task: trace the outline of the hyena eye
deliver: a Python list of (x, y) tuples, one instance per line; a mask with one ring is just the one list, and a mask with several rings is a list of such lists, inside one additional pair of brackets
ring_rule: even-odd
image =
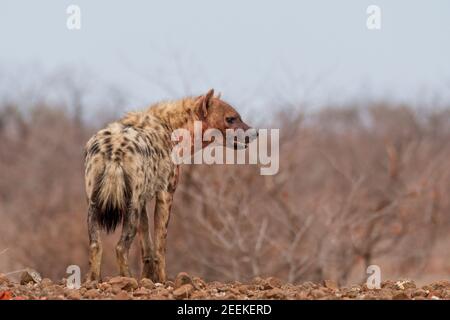
[(226, 121), (228, 124), (233, 124), (236, 120), (238, 118), (234, 117), (228, 117), (227, 116)]

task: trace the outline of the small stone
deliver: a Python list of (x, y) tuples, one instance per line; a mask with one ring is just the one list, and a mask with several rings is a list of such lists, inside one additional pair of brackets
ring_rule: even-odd
[(218, 292), (225, 292), (229, 290), (229, 288), (225, 285), (223, 285), (217, 288)]
[(308, 281), (300, 285), (301, 289), (314, 289), (318, 288), (318, 286), (312, 282)]
[(36, 271), (32, 269), (28, 268), (21, 274), (20, 280), (20, 284), (23, 285), (25, 285), (29, 283), (40, 283), (42, 280), (42, 278), (40, 274)]
[(140, 280), (140, 286), (143, 287), (147, 289), (151, 289), (155, 288), (155, 285), (152, 280), (151, 280), (147, 278), (144, 278)]
[(125, 277), (117, 276), (119, 277), (114, 277), (109, 280), (109, 284), (112, 286), (113, 290), (115, 289), (119, 289), (128, 291), (133, 290), (138, 288), (138, 284), (137, 280), (133, 278)]
[(428, 293), (428, 292), (422, 289), (418, 289), (412, 292), (412, 297), (426, 297)]
[(47, 278), (44, 278), (40, 283), (41, 287), (43, 287), (43, 288), (51, 286), (53, 284), (51, 280)]
[(236, 295), (239, 295), (240, 293), (238, 289), (232, 287), (228, 289), (229, 292)]
[(119, 287), (117, 286), (113, 286), (115, 287), (112, 287), (111, 291), (113, 294), (117, 294), (121, 292), (123, 290)]
[(404, 292), (396, 292), (398, 293), (394, 293), (394, 295), (392, 297), (393, 300), (407, 300), (411, 298)]
[(194, 290), (193, 286), (190, 284), (185, 284), (178, 288), (173, 291), (173, 295), (175, 299), (182, 299), (189, 298), (189, 297), (192, 293)]
[(188, 284), (192, 284), (192, 280), (190, 276), (185, 272), (180, 272), (176, 277), (175, 281), (174, 286), (175, 289), (179, 288), (184, 285)]
[(284, 293), (281, 289), (277, 288), (275, 288), (273, 289), (268, 290), (264, 293), (264, 297), (270, 299), (283, 299), (285, 298), (285, 294)]
[(133, 292), (133, 295), (137, 297), (141, 297), (150, 295), (151, 291), (150, 290), (143, 287), (139, 288)]
[(192, 279), (192, 283), (194, 287), (194, 288), (199, 289), (203, 289), (207, 287), (206, 283), (200, 278), (198, 277), (193, 277)]
[(338, 289), (338, 286), (336, 282), (332, 280), (324, 280), (323, 283), (324, 286), (329, 289), (336, 290)]
[(358, 291), (350, 291), (346, 292), (343, 296), (344, 297), (351, 298), (353, 299), (357, 297), (358, 295)]
[(57, 295), (64, 295), (64, 288), (58, 285), (55, 285), (53, 284), (48, 286), (43, 290), (47, 290), (51, 293)]
[(447, 290), (441, 290), (443, 291), (442, 293), (442, 297), (446, 299), (450, 299), (450, 289), (445, 289)]
[(450, 289), (450, 281), (446, 280), (442, 280), (434, 282), (430, 285), (431, 288), (435, 290)]
[(394, 282), (390, 280), (386, 280), (381, 283), (381, 288), (392, 289), (397, 289), (396, 286), (395, 282)]
[(326, 294), (323, 290), (319, 289), (313, 289), (310, 293), (311, 296), (316, 299), (319, 299), (325, 296)]
[(0, 291), (0, 300), (9, 300), (13, 299), (12, 294), (10, 291)]
[(170, 291), (168, 289), (164, 288), (159, 288), (156, 290), (156, 294), (159, 295), (167, 297), (170, 295)]
[(7, 285), (11, 282), (10, 281), (6, 275), (2, 273), (0, 273), (0, 285), (3, 284)]
[(306, 300), (308, 297), (307, 293), (303, 291), (302, 291), (295, 293), (294, 298), (300, 300)]
[(261, 277), (255, 277), (254, 279), (253, 277), (252, 284), (258, 285), (262, 284), (263, 280)]
[(296, 286), (292, 284), (286, 283), (284, 284), (280, 287), (284, 290), (295, 290)]
[(421, 288), (424, 290), (428, 292), (431, 290), (433, 290), (433, 288), (429, 285), (425, 285)]
[(434, 296), (439, 297), (441, 294), (441, 290), (431, 290), (427, 295), (428, 298), (432, 298)]
[(261, 284), (264, 290), (267, 290), (281, 287), (282, 285), (282, 284), (281, 280), (275, 277), (270, 277), (264, 280), (263, 280), (262, 284)]
[(98, 290), (96, 289), (89, 289), (84, 295), (85, 298), (90, 299), (95, 299), (99, 297), (99, 295), (100, 295)]
[(98, 288), (98, 282), (96, 281), (88, 281), (83, 284), (83, 285), (86, 289), (91, 290), (89, 289), (94, 289)]
[(121, 291), (114, 296), (114, 299), (117, 300), (130, 300), (131, 298), (131, 296), (125, 291), (123, 290)]
[(103, 291), (107, 293), (112, 291), (112, 287), (111, 284), (107, 283), (108, 282), (105, 282), (98, 284), (98, 288)]
[(66, 294), (67, 299), (74, 300), (79, 300), (81, 299), (81, 295), (79, 291), (74, 289), (70, 289)]
[(356, 292), (360, 292), (361, 290), (361, 288), (357, 286), (353, 286), (349, 289), (352, 291)]
[(208, 296), (206, 292), (203, 290), (197, 290), (199, 291), (194, 291), (191, 296), (191, 299), (204, 299)]
[(409, 280), (399, 280), (401, 281), (397, 281), (395, 284), (396, 289), (402, 290), (409, 289), (415, 289), (416, 287), (415, 283)]
[(253, 285), (248, 285), (242, 284), (244, 285), (240, 285), (237, 289), (241, 294), (246, 294), (247, 292), (255, 289), (255, 286)]

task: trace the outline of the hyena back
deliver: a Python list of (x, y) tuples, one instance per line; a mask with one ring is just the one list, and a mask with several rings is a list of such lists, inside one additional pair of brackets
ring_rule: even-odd
[[(97, 132), (86, 144), (85, 153), (85, 180), (88, 203), (88, 227), (90, 247), (88, 280), (99, 280), (102, 251), (100, 229), (112, 233), (121, 222), (122, 233), (116, 248), (116, 254), (121, 276), (130, 276), (128, 261), (128, 252), (136, 233), (139, 233), (143, 268), (142, 276), (158, 282), (166, 281), (165, 266), (165, 253), (167, 230), (174, 192), (178, 181), (179, 169), (172, 160), (171, 153), (173, 146), (171, 135), (174, 130), (181, 128), (192, 129), (194, 121), (201, 121), (205, 128), (216, 128), (224, 131), (231, 128), (249, 129), (247, 125), (241, 121), (239, 114), (229, 105), (213, 95), (212, 89), (207, 94), (196, 98), (186, 98), (178, 101), (158, 104), (144, 111), (129, 113), (122, 119)], [(150, 237), (146, 202), (155, 197), (154, 229), (154, 247)]]

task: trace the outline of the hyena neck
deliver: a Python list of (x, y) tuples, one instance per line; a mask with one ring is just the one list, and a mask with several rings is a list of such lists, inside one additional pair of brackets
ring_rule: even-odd
[(178, 129), (182, 128), (189, 129), (193, 127), (194, 121), (199, 120), (194, 110), (194, 98), (185, 98), (180, 100), (167, 102), (162, 102), (152, 106), (147, 110), (146, 109), (145, 113), (153, 116), (159, 119), (163, 123), (167, 125), (172, 131)]
[[(130, 112), (123, 118), (119, 121), (124, 125), (132, 126), (139, 129), (153, 131), (156, 125), (162, 125), (169, 137), (176, 129), (185, 129), (190, 130), (192, 142), (194, 138), (194, 125), (199, 119), (195, 110), (194, 98), (186, 98), (181, 100), (166, 102), (161, 102), (153, 105), (146, 110), (138, 112)], [(207, 125), (202, 121), (202, 134), (207, 129)]]

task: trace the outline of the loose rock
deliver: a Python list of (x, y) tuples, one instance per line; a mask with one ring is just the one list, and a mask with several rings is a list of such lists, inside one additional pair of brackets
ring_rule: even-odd
[(270, 277), (264, 280), (263, 281), (261, 285), (262, 285), (263, 289), (267, 290), (276, 288), (281, 287), (282, 283), (280, 279), (274, 277)]
[(145, 288), (147, 289), (151, 289), (155, 288), (155, 285), (152, 280), (151, 280), (147, 278), (142, 278), (140, 282), (140, 286)]
[(281, 299), (285, 298), (285, 294), (282, 290), (278, 288), (274, 288), (274, 289), (269, 290), (264, 293), (264, 297), (270, 299)]
[(325, 287), (333, 290), (337, 290), (338, 288), (338, 286), (336, 282), (332, 280), (325, 280), (324, 279), (323, 284)]
[(89, 289), (84, 295), (85, 298), (90, 299), (95, 299), (99, 298), (100, 295), (98, 290), (96, 289)]
[(26, 270), (22, 272), (20, 279), (20, 284), (23, 285), (30, 283), (40, 283), (42, 280), (42, 278), (40, 274), (36, 271), (32, 269), (27, 268)]
[(74, 300), (79, 300), (81, 299), (81, 295), (79, 291), (74, 289), (70, 289), (66, 294), (67, 299)]
[(115, 301), (116, 300), (130, 300), (131, 298), (131, 296), (125, 291), (123, 290), (121, 291), (117, 294), (114, 296)]
[(143, 287), (139, 288), (133, 292), (133, 295), (137, 297), (144, 297), (150, 295), (151, 291), (150, 290)]
[(117, 276), (119, 277), (114, 277), (110, 279), (108, 283), (112, 286), (113, 291), (115, 291), (118, 289), (129, 291), (138, 288), (138, 284), (137, 280), (133, 278), (125, 277)]
[(10, 282), (10, 281), (6, 275), (2, 273), (0, 273), (0, 285), (4, 284), (5, 285), (9, 284)]
[(174, 288), (179, 288), (184, 285), (188, 284), (192, 284), (192, 280), (190, 276), (185, 272), (180, 272), (176, 277), (174, 285)]
[(173, 291), (173, 295), (175, 299), (182, 299), (189, 298), (189, 297), (192, 293), (194, 289), (192, 285), (190, 284), (185, 284), (178, 288)]

